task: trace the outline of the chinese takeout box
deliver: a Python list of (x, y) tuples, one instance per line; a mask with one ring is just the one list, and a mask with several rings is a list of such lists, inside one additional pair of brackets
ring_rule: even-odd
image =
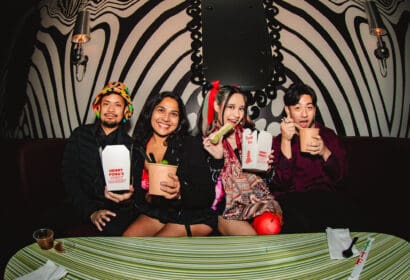
[(272, 147), (272, 134), (266, 131), (259, 131), (255, 130), (253, 131), (248, 128), (244, 130), (242, 137), (242, 168), (247, 170), (252, 171), (258, 172), (267, 171), (268, 167), (268, 163), (269, 155), (271, 151)]
[(116, 191), (129, 190), (130, 184), (130, 152), (125, 145), (107, 145), (101, 153), (102, 165), (107, 188), (108, 191)]

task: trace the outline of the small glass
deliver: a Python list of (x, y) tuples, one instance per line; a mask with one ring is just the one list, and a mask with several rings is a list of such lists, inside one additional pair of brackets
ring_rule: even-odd
[(40, 228), (42, 229), (38, 229), (33, 232), (33, 238), (34, 238), (41, 249), (48, 250), (54, 247), (54, 234), (53, 230), (46, 228)]
[(74, 249), (75, 245), (75, 243), (71, 241), (64, 239), (57, 239), (56, 241), (55, 239), (54, 250), (58, 253), (66, 253), (70, 252)]

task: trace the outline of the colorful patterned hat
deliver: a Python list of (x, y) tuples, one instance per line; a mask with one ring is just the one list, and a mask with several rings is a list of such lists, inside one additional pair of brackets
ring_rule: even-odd
[(125, 112), (124, 119), (128, 121), (131, 117), (133, 113), (134, 109), (132, 103), (131, 96), (130, 96), (128, 87), (123, 83), (121, 82), (109, 82), (97, 95), (93, 103), (92, 108), (98, 118), (100, 118), (100, 106), (101, 100), (104, 95), (109, 94), (115, 93), (122, 96), (125, 100), (127, 104), (128, 108), (128, 112)]

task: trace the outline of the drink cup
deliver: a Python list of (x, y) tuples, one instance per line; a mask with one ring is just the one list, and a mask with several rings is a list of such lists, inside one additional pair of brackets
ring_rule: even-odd
[(167, 194), (161, 190), (160, 185), (161, 182), (167, 182), (171, 184), (172, 183), (172, 179), (167, 175), (170, 174), (176, 175), (177, 167), (176, 165), (163, 164), (153, 163), (149, 163), (148, 165), (149, 183), (149, 194), (165, 196)]
[(36, 241), (40, 248), (47, 250), (53, 248), (54, 242), (54, 234), (53, 230), (46, 228), (40, 228), (42, 229), (38, 229), (33, 232), (33, 237)]
[(300, 148), (301, 152), (307, 152), (307, 145), (313, 142), (314, 140), (313, 136), (314, 137), (319, 135), (319, 128), (302, 128), (299, 130), (300, 142)]

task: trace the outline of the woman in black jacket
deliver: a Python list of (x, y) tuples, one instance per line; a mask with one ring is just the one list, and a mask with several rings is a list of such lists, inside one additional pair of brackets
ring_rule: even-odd
[[(205, 150), (201, 136), (188, 136), (189, 124), (184, 105), (179, 96), (171, 92), (163, 92), (148, 100), (143, 109), (136, 127), (135, 136), (133, 164), (137, 167), (134, 176), (134, 185), (136, 201), (136, 206), (141, 214), (124, 232), (123, 236), (202, 236), (210, 234), (217, 226), (217, 215), (211, 208), (215, 195), (215, 179), (223, 164), (222, 146), (211, 146)], [(161, 182), (161, 189), (165, 194), (161, 196), (149, 194), (148, 160), (151, 153), (157, 164), (166, 160), (168, 164), (177, 165), (178, 167), (176, 175), (169, 175), (171, 183)]]

